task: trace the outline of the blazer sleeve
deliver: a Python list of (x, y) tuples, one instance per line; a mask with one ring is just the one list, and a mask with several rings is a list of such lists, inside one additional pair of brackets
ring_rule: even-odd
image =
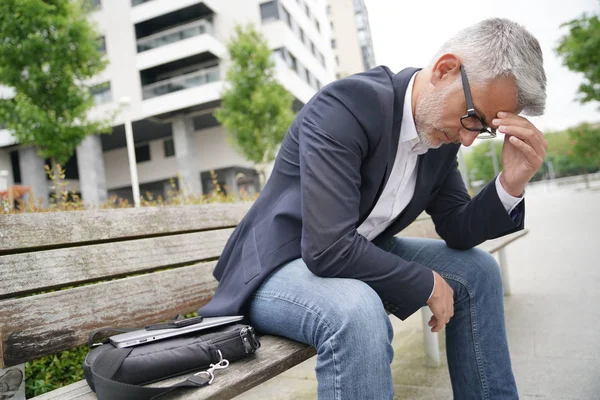
[[(349, 87), (334, 86), (318, 94), (312, 102), (299, 126), (299, 135), (302, 222), (301, 255), (308, 268), (315, 274), (322, 277), (338, 277), (359, 279), (374, 289), (388, 306), (388, 310), (403, 320), (425, 305), (433, 287), (433, 275), (431, 270), (420, 264), (406, 261), (379, 248), (357, 232), (356, 227), (359, 216), (361, 173), (361, 163), (373, 138), (368, 137), (369, 133), (378, 130), (374, 124), (371, 129), (366, 129), (360, 121), (362, 117), (380, 114), (380, 103), (375, 90), (358, 86), (351, 90), (363, 110), (357, 111), (358, 106), (344, 92)], [(380, 115), (378, 120), (374, 118), (371, 123), (382, 120)]]
[(487, 184), (476, 196), (471, 199), (466, 189), (461, 175), (458, 169), (458, 162), (454, 160), (451, 169), (434, 200), (430, 203), (426, 210), (431, 216), (438, 234), (446, 243), (450, 247), (454, 249), (470, 249), (485, 241), (524, 229), (525, 199), (514, 210), (512, 218), (504, 207), (497, 193), (494, 179)]

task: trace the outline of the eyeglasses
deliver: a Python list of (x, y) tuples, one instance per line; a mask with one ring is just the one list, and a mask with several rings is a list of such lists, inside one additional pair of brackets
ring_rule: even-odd
[(463, 65), (461, 63), (460, 69), (467, 109), (467, 114), (461, 117), (460, 121), (463, 127), (467, 130), (480, 133), (476, 138), (485, 139), (496, 138), (496, 130), (488, 126), (480, 116), (475, 112), (468, 81)]

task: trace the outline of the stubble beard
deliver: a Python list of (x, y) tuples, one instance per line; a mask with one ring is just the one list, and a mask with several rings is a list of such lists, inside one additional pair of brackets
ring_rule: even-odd
[(415, 124), (419, 138), (429, 149), (435, 149), (440, 147), (444, 142), (436, 138), (435, 133), (441, 131), (450, 137), (452, 136), (442, 124), (442, 111), (446, 100), (453, 88), (451, 87), (446, 87), (439, 93), (427, 92), (422, 94), (417, 103), (415, 113)]

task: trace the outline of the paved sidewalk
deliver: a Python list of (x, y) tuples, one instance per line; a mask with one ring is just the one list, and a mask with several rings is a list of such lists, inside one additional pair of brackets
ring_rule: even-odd
[[(587, 400), (600, 399), (600, 273), (600, 190), (582, 190), (576, 187), (557, 189), (537, 188), (528, 189), (526, 225), (530, 230), (529, 235), (509, 246), (507, 252), (513, 295), (505, 299), (508, 336), (515, 374), (521, 398), (528, 400)], [(420, 312), (403, 322), (392, 317), (396, 333), (394, 341), (395, 357), (392, 367), (395, 385), (396, 399), (426, 400), (451, 399), (452, 395), (446, 362), (439, 368), (426, 368), (424, 362)], [(315, 362), (314, 358), (236, 398), (236, 400), (255, 400), (316, 399)], [(440, 340), (444, 351), (444, 336)]]

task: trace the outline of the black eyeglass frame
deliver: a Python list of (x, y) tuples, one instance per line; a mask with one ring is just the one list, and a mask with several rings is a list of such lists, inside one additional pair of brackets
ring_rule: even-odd
[[(461, 63), (460, 68), (464, 93), (466, 102), (467, 110), (467, 114), (461, 117), (460, 121), (462, 126), (466, 129), (473, 132), (477, 132), (481, 133), (476, 137), (479, 139), (491, 139), (497, 136), (495, 129), (488, 126), (484, 121), (475, 111), (471, 95), (470, 86), (467, 78), (466, 71)], [(470, 127), (465, 125), (464, 121), (469, 118), (476, 118), (481, 125), (481, 127)]]

